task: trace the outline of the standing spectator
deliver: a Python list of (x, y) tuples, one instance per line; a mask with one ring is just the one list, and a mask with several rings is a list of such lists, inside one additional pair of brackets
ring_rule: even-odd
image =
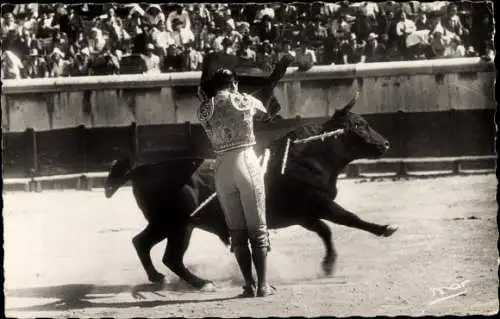
[(365, 52), (366, 60), (367, 63), (385, 61), (386, 57), (387, 51), (384, 45), (379, 43), (378, 41), (378, 37), (379, 36), (374, 33), (370, 33), (368, 36), (367, 40), (367, 44), (365, 48)]
[(160, 58), (156, 55), (153, 53), (154, 49), (154, 45), (152, 43), (148, 43), (146, 47), (146, 55), (143, 55), (142, 57), (145, 63), (146, 68), (145, 73), (159, 73), (161, 72), (160, 65)]
[(49, 75), (47, 64), (44, 58), (39, 56), (39, 52), (36, 48), (32, 48), (29, 54), (27, 64), (26, 62), (25, 74), (27, 78), (41, 78), (48, 77)]
[(366, 59), (365, 53), (363, 47), (359, 45), (356, 35), (353, 33), (351, 33), (349, 38), (349, 42), (343, 45), (343, 63), (345, 64), (349, 64), (364, 63)]
[(449, 6), (448, 15), (446, 16), (444, 24), (443, 24), (445, 28), (459, 36), (462, 36), (464, 33), (464, 28), (462, 24), (461, 20), (458, 14), (458, 10), (456, 5), (453, 4)]
[(60, 49), (56, 47), (50, 55), (49, 58), (49, 76), (52, 77), (63, 77), (69, 75), (69, 68), (70, 66), (69, 62), (64, 59), (64, 54)]
[(75, 14), (75, 9), (72, 7), (70, 7), (68, 16), (66, 24), (61, 25), (61, 31), (65, 32), (67, 34), (69, 42), (71, 43), (76, 42), (78, 38), (80, 33), (84, 32), (84, 24), (83, 20), (79, 15)]
[[(159, 24), (160, 23), (166, 23), (165, 15), (164, 14), (160, 6), (156, 4), (151, 4), (146, 10), (146, 15), (147, 21), (150, 26), (154, 26)], [(167, 24), (167, 30), (171, 30)]]
[(406, 40), (409, 35), (416, 31), (416, 25), (411, 19), (407, 18), (405, 11), (400, 11), (398, 21), (396, 25), (397, 42), (400, 52), (403, 52), (403, 54), (407, 55), (407, 49)]
[(5, 17), (5, 21), (4, 19), (1, 26), (2, 37), (3, 37), (12, 31), (18, 32), (18, 25), (15, 20), (14, 15), (11, 13), (7, 13)]
[(277, 42), (279, 38), (279, 34), (277, 29), (275, 25), (272, 24), (272, 19), (269, 15), (265, 15), (262, 19), (262, 20), (259, 26), (259, 31), (258, 36), (261, 42), (264, 42), (265, 40), (269, 40), (269, 42), (273, 43)]
[(2, 69), (4, 72), (4, 79), (21, 79), (21, 71), (24, 67), (24, 66), (20, 58), (16, 54), (9, 50), (4, 50), (2, 56)]
[(181, 5), (177, 5), (174, 11), (169, 14), (166, 22), (167, 24), (167, 31), (173, 31), (177, 26), (181, 36), (184, 44), (195, 40), (195, 38), (191, 28), (191, 21), (188, 12)]
[(55, 19), (55, 13), (51, 13), (49, 14), (45, 12), (42, 15), (38, 25), (37, 32), (38, 32), (37, 37), (40, 38), (50, 38), (52, 37), (55, 30), (59, 30), (60, 27)]

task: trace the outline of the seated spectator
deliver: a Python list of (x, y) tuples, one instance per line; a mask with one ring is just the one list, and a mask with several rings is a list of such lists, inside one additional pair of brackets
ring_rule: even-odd
[(356, 15), (356, 19), (352, 27), (352, 32), (356, 34), (359, 40), (366, 41), (368, 35), (376, 30), (376, 21), (368, 16), (364, 14), (364, 13), (361, 9)]
[(185, 63), (184, 70), (189, 71), (193, 71), (200, 70), (203, 61), (203, 57), (202, 54), (193, 47), (193, 44), (188, 44), (187, 43), (186, 48), (184, 55), (184, 59)]
[(342, 53), (343, 57), (343, 63), (346, 64), (364, 63), (366, 59), (364, 48), (358, 43), (356, 35), (354, 33), (350, 33), (349, 42), (343, 45)]
[(298, 49), (295, 50), (296, 54), (295, 59), (296, 57), (296, 63), (301, 71), (305, 71), (309, 69), (314, 65), (317, 63), (317, 59), (316, 54), (314, 51), (309, 48), (309, 44), (307, 40), (303, 43), (297, 43)]
[(443, 55), (446, 58), (454, 58), (465, 57), (466, 55), (466, 50), (464, 46), (462, 45), (460, 40), (456, 37), (450, 39), (449, 45), (445, 47), (445, 49)]
[(173, 44), (175, 44), (175, 42), (170, 33), (166, 30), (166, 25), (163, 23), (159, 23), (153, 30), (151, 36), (152, 41), (156, 48), (158, 48), (162, 53), (161, 57), (166, 55), (166, 51), (169, 46)]
[(95, 75), (111, 75), (120, 73), (120, 64), (118, 56), (114, 53), (111, 52), (109, 44), (104, 49), (102, 53), (98, 55), (93, 64), (93, 71)]
[(241, 21), (236, 23), (236, 31), (243, 36), (251, 35), (250, 34), (250, 25), (249, 23), (244, 21)]
[(42, 49), (41, 43), (36, 38), (36, 34), (28, 29), (23, 29), (23, 34), (21, 38), (20, 39), (19, 43), (21, 47), (19, 49), (20, 53), (24, 56), (26, 56), (34, 52), (32, 49), (36, 49), (37, 53), (41, 51)]
[(90, 51), (89, 44), (88, 40), (84, 37), (83, 33), (80, 33), (75, 41), (70, 45), (69, 50), (69, 55), (73, 58), (75, 58), (78, 53), (82, 52), (83, 49), (86, 49), (89, 53)]
[(352, 26), (351, 21), (352, 23), (352, 17), (349, 16), (346, 12), (346, 11), (341, 9), (333, 20), (330, 26), (330, 33), (337, 39), (341, 41), (348, 38), (348, 37), (351, 32)]
[[(164, 14), (160, 6), (156, 4), (151, 4), (146, 10), (146, 15), (147, 23), (151, 26), (155, 26), (159, 24), (160, 23), (166, 23), (166, 19)], [(167, 30), (171, 31), (173, 29), (170, 29), (168, 23), (167, 25)]]
[(251, 48), (252, 42), (248, 37), (247, 37), (242, 40), (240, 48), (238, 52), (238, 55), (243, 65), (255, 65), (256, 59), (256, 52)]
[(49, 74), (46, 61), (43, 57), (39, 56), (39, 51), (35, 48), (31, 48), (26, 65), (25, 72), (25, 76), (28, 78), (44, 78), (49, 76)]
[(273, 43), (277, 42), (279, 38), (279, 34), (278, 30), (276, 26), (272, 24), (272, 20), (270, 16), (269, 15), (265, 15), (262, 19), (262, 20), (259, 26), (258, 32), (258, 36), (260, 41), (263, 42), (268, 39), (271, 43)]
[(278, 58), (277, 56), (278, 61), (282, 59), (285, 55), (290, 55), (295, 58), (296, 57), (296, 53), (295, 51), (291, 49), (291, 41), (286, 39), (285, 39), (282, 44), (281, 49), (278, 53)]
[(184, 58), (183, 53), (181, 48), (175, 45), (171, 45), (167, 50), (167, 55), (164, 61), (163, 68), (162, 67), (163, 72), (177, 72), (182, 71), (183, 68), (185, 64), (184, 62)]
[(269, 40), (264, 40), (260, 45), (256, 54), (256, 65), (261, 69), (267, 72), (272, 71), (275, 58), (272, 53), (273, 53), (273, 46)]
[(109, 34), (109, 36), (118, 42), (122, 40), (123, 36), (123, 25), (122, 21), (116, 14), (114, 8), (109, 8), (108, 13), (101, 17), (101, 21), (99, 24), (101, 30), (105, 33)]
[(52, 43), (52, 47), (51, 51), (53, 51), (53, 48), (57, 47), (58, 48), (63, 52), (65, 56), (68, 56), (69, 52), (69, 43), (68, 43), (66, 35), (61, 32), (58, 30), (54, 32), (54, 35)]
[(160, 64), (160, 58), (152, 52), (154, 52), (154, 46), (152, 43), (148, 43), (146, 47), (146, 54), (141, 56), (143, 59), (145, 63), (146, 69), (144, 73), (161, 73)]
[(234, 44), (232, 40), (226, 37), (225, 37), (222, 42), (223, 52), (228, 55), (236, 55), (236, 53), (234, 49), (233, 48), (233, 44)]
[(33, 33), (36, 34), (37, 30), (37, 20), (38, 16), (33, 9), (34, 8), (27, 8), (27, 15), (25, 20), (22, 24), (22, 28), (31, 32), (29, 33)]
[(101, 30), (95, 27), (91, 29), (91, 36), (88, 41), (89, 45), (88, 44), (89, 48), (91, 54), (98, 54), (102, 52), (107, 43), (106, 39), (104, 38)]
[(325, 40), (327, 39), (328, 35), (327, 29), (323, 26), (321, 20), (318, 19), (312, 27), (310, 37), (308, 37), (314, 47), (318, 47), (324, 44)]
[(444, 55), (447, 45), (447, 39), (443, 36), (443, 32), (439, 29), (438, 29), (431, 34), (430, 39), (430, 45), (432, 52), (434, 58), (440, 58), (444, 57)]
[(292, 4), (288, 4), (284, 3), (279, 6), (275, 13), (276, 15), (275, 17), (277, 21), (280, 21), (284, 23), (287, 22), (293, 21), (297, 21), (298, 15), (298, 11), (296, 6)]
[(378, 37), (379, 36), (374, 33), (370, 33), (367, 39), (367, 43), (365, 49), (364, 54), (366, 57), (366, 62), (370, 63), (374, 62), (378, 62), (385, 61), (386, 57), (387, 51), (384, 45), (379, 43), (378, 41)]
[(71, 69), (71, 75), (74, 76), (86, 76), (90, 75), (90, 61), (89, 54), (88, 50), (81, 50), (83, 51), (77, 53), (74, 58), (73, 61)]
[(220, 29), (218, 27), (215, 31), (215, 36), (211, 45), (212, 49), (216, 52), (220, 52), (224, 50), (222, 43), (225, 38), (224, 32)]
[(216, 36), (214, 32), (215, 32), (215, 23), (210, 21), (209, 25), (204, 25), (201, 32), (199, 36), (199, 41), (196, 45), (198, 49), (204, 49), (210, 47), (213, 42), (214, 41)]
[(64, 59), (65, 57), (64, 53), (58, 48), (56, 47), (50, 55), (49, 58), (48, 65), (49, 77), (61, 77), (68, 76), (69, 74), (70, 63), (66, 60)]
[(417, 31), (424, 30), (431, 30), (432, 26), (431, 23), (427, 17), (427, 14), (423, 11), (419, 11), (417, 18), (415, 22), (416, 29)]
[(4, 50), (2, 56), (2, 69), (4, 72), (4, 79), (22, 79), (21, 72), (24, 66), (20, 58), (14, 53), (10, 50)]

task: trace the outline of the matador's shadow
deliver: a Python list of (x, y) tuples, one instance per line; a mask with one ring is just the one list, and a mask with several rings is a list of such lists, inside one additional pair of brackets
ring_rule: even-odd
[[(18, 289), (5, 291), (5, 297), (20, 298), (38, 298), (59, 299), (46, 304), (31, 306), (6, 308), (5, 311), (60, 311), (81, 309), (88, 308), (127, 308), (131, 307), (150, 308), (175, 304), (213, 302), (235, 299), (236, 297), (219, 298), (196, 300), (181, 300), (177, 299), (173, 300), (147, 300), (145, 293), (150, 293), (160, 297), (167, 297), (168, 292), (180, 292), (178, 284), (173, 284), (162, 283), (158, 284), (143, 284), (134, 286), (122, 285), (116, 285), (102, 286), (90, 284), (74, 284), (55, 286)], [(132, 297), (138, 301), (111, 302), (107, 301), (103, 302), (96, 302), (96, 300), (112, 297), (122, 293), (131, 293)], [(192, 292), (197, 290), (189, 289), (183, 289), (187, 292)]]

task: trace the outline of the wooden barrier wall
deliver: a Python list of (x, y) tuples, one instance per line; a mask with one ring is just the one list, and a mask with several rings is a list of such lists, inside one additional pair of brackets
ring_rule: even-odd
[[(196, 97), (196, 86), (200, 77), (199, 71), (158, 75), (134, 75), (4, 81), (2, 89), (2, 113), (4, 177), (15, 177), (105, 170), (111, 161), (122, 154), (134, 154), (145, 159), (166, 156), (206, 156), (208, 144), (195, 117), (195, 110), (199, 102)], [(290, 68), (275, 90), (275, 94), (282, 107), (280, 114), (286, 119), (281, 123), (259, 125), (257, 129), (260, 140), (268, 141), (276, 131), (283, 131), (306, 120), (322, 121), (349, 100), (357, 89), (361, 94), (354, 111), (363, 114), (373, 127), (391, 140), (392, 148), (387, 157), (407, 157), (485, 155), (494, 154), (495, 125), (493, 119), (495, 110), (494, 91), (495, 74), (493, 64), (474, 58), (415, 61), (333, 66), (316, 66), (306, 73)]]

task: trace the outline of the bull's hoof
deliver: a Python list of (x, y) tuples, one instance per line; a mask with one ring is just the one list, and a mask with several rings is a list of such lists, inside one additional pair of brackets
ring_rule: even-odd
[(165, 276), (162, 274), (158, 272), (155, 273), (151, 275), (148, 275), (148, 278), (150, 282), (155, 283), (163, 283), (165, 279)]
[(206, 282), (200, 289), (200, 291), (205, 292), (215, 292), (218, 290), (213, 282)]
[(322, 265), (323, 271), (326, 277), (327, 276), (332, 276), (334, 273), (336, 261), (336, 256), (332, 256), (334, 257), (327, 257), (323, 260)]
[(389, 225), (385, 226), (384, 232), (380, 235), (383, 237), (389, 237), (393, 235), (398, 229), (399, 227), (396, 225)]

